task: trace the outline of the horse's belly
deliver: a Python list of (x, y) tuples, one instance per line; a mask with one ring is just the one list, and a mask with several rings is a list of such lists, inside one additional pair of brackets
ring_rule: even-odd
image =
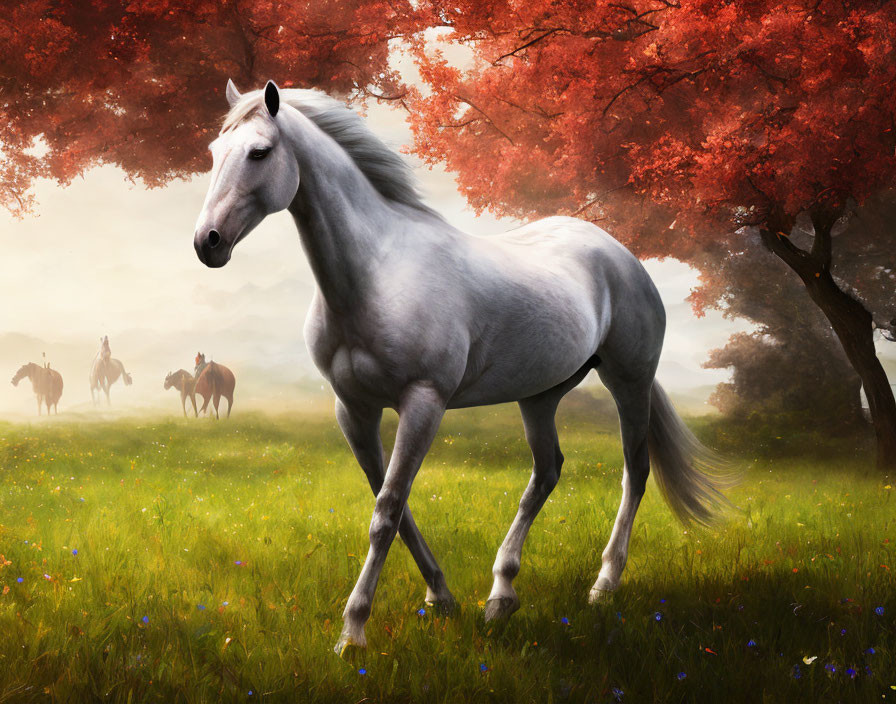
[(503, 336), (503, 344), (491, 346), (484, 350), (473, 349), (465, 376), (449, 403), (449, 407), (462, 407), (509, 402), (536, 395), (565, 382), (589, 362), (596, 350), (592, 328), (583, 321), (579, 325), (554, 335), (545, 330), (536, 330), (527, 335), (516, 337), (512, 341)]

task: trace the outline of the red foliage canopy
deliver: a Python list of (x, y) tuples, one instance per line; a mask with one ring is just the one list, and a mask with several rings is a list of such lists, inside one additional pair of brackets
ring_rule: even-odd
[(285, 0), (89, 0), (70, 1), (32, 0), (25, 3), (4, 1), (0, 10), (0, 169), (0, 204), (20, 214), (31, 206), (30, 186), (36, 178), (50, 178), (65, 183), (89, 167), (101, 163), (115, 164), (152, 186), (211, 167), (206, 149), (226, 104), (222, 93), (229, 76), (241, 87), (256, 86), (271, 77), (285, 85), (316, 86), (337, 94), (364, 91), (372, 80), (388, 89), (395, 79), (388, 65), (389, 42), (414, 15), (409, 4), (401, 1)]
[[(757, 1), (732, 3), (704, 0), (559, 3), (463, 0), (431, 0), (426, 8), (450, 28), (441, 40), (472, 49), (469, 68), (458, 69), (438, 53), (418, 47), (418, 63), (432, 93), (415, 95), (413, 117), (418, 152), (432, 162), (447, 160), (474, 206), (517, 215), (563, 211), (614, 222), (613, 230), (644, 254), (687, 256), (696, 238), (717, 238), (732, 223), (766, 225), (788, 232), (797, 215), (822, 201), (837, 205), (863, 199), (896, 181), (896, 90), (896, 4), (875, 2)], [(646, 205), (634, 210), (633, 194), (645, 195), (668, 211), (668, 217)], [(665, 227), (644, 231), (644, 217), (658, 217)], [(674, 220), (680, 232), (667, 231)]]

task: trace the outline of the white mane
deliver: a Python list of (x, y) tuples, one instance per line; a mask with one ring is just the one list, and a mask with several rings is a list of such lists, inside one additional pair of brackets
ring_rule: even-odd
[[(391, 149), (368, 128), (361, 116), (340, 102), (318, 91), (303, 89), (280, 89), (281, 101), (296, 109), (339, 144), (352, 159), (371, 184), (384, 198), (432, 214), (439, 215), (423, 203), (411, 170), (399, 155)], [(238, 102), (231, 107), (223, 122), (222, 133), (230, 130), (263, 109), (263, 91), (246, 92)]]

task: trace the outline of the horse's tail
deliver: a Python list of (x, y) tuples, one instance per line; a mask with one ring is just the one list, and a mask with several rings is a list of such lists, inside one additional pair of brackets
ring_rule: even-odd
[(694, 435), (681, 419), (661, 386), (654, 380), (651, 391), (651, 401), (648, 434), (648, 448), (651, 465), (658, 485), (673, 513), (685, 524), (694, 521), (706, 525), (714, 523), (722, 509), (732, 507), (721, 491), (735, 485), (740, 477), (729, 463), (704, 446)]
[(120, 360), (116, 360), (120, 369), (123, 381), (126, 386), (132, 385), (132, 378), (130, 374), (126, 372), (123, 364)]

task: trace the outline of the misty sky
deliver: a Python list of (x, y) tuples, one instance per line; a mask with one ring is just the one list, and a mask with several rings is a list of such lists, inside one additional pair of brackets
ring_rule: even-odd
[[(192, 357), (200, 349), (237, 372), (237, 403), (250, 398), (257, 400), (271, 393), (277, 379), (319, 390), (323, 382), (311, 364), (300, 333), (314, 284), (291, 219), (285, 212), (270, 217), (235, 249), (231, 262), (224, 269), (210, 270), (199, 262), (192, 247), (193, 228), (206, 191), (207, 175), (152, 190), (128, 181), (122, 172), (110, 167), (94, 169), (65, 189), (50, 183), (38, 184), (36, 212), (22, 221), (0, 212), (3, 251), (0, 282), (0, 359), (7, 381), (22, 362), (39, 360), (43, 351), (67, 381), (60, 409), (81, 409), (89, 400), (87, 374), (101, 335), (109, 334), (113, 352), (135, 377), (133, 388), (112, 387), (116, 406), (166, 403), (178, 411), (174, 393), (161, 390), (165, 372), (182, 367), (192, 369)], [(667, 337), (658, 378), (672, 390), (698, 389), (705, 396), (709, 387), (728, 377), (725, 371), (701, 369), (710, 348), (721, 346), (732, 332), (748, 326), (711, 313), (698, 320), (684, 300), (697, 279), (693, 271), (678, 262), (645, 262), (663, 297), (668, 313)], [(497, 233), (518, 223), (474, 216), (456, 190), (451, 174), (429, 170), (410, 157), (429, 203), (462, 229), (479, 234)], [(368, 124), (389, 143), (397, 147), (411, 142), (402, 111), (384, 106), (370, 106)], [(29, 386), (14, 388), (6, 381), (0, 385), (0, 413), (33, 413), (34, 400)], [(280, 399), (287, 403), (296, 390), (286, 389)]]

